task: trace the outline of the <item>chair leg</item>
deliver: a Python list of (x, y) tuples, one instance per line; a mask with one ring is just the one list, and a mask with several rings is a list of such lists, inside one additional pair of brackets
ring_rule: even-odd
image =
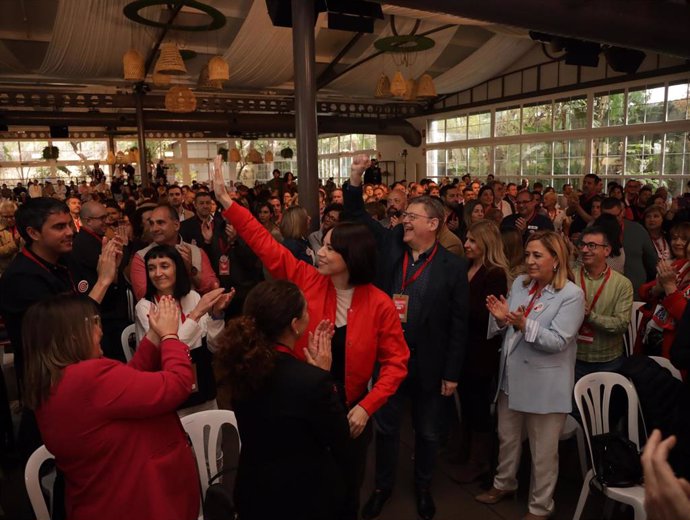
[(643, 502), (636, 502), (635, 504), (631, 504), (633, 508), (634, 512), (634, 520), (646, 520), (646, 513)]
[(576, 431), (576, 439), (580, 464), (581, 471), (583, 479), (586, 479), (588, 469), (587, 460), (587, 454), (586, 450), (584, 436), (584, 432), (580, 426)]
[(590, 493), (589, 482), (592, 477), (592, 471), (590, 470), (586, 475), (583, 484), (580, 495), (573, 518), (573, 520), (580, 520), (583, 511)]

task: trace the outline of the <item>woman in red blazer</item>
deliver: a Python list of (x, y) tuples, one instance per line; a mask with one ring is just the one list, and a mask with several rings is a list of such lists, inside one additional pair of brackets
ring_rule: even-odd
[(66, 515), (71, 520), (98, 520), (142, 519), (191, 520), (198, 517), (200, 498), (195, 460), (175, 410), (189, 396), (193, 382), (189, 350), (177, 337), (179, 310), (171, 298), (165, 297), (150, 312), (150, 329), (128, 365), (102, 357), (100, 346), (102, 332), (96, 306), (90, 300), (72, 296), (59, 296), (34, 304), (25, 315), (23, 335), (26, 352), (25, 402), (35, 411), (40, 431), (47, 448), (55, 457), (57, 467), (64, 474)]
[[(302, 290), (307, 301), (310, 320), (309, 332), (324, 319), (335, 324), (335, 333), (332, 341), (333, 359), (331, 371), (347, 408), (352, 440), (350, 462), (346, 471), (347, 503), (341, 519), (357, 518), (359, 506), (359, 490), (363, 479), (367, 446), (372, 434), (369, 419), (397, 389), (406, 376), (409, 350), (404, 339), (399, 316), (390, 297), (374, 286), (376, 245), (374, 238), (363, 224), (339, 223), (324, 236), (323, 246), (317, 253), (317, 267), (298, 260), (285, 248), (240, 204), (234, 204), (227, 191), (220, 170), (220, 163), (216, 160), (214, 185), (217, 200), (225, 209), (223, 215), (259, 258), (274, 279), (289, 279)], [(296, 344), (295, 353), (304, 360), (307, 343), (305, 334)], [(375, 364), (379, 370), (371, 390), (366, 387), (374, 375)]]

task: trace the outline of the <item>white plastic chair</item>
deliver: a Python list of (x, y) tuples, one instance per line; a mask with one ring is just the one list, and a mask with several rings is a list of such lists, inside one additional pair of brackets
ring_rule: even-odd
[(54, 457), (43, 444), (29, 458), (25, 468), (25, 485), (36, 520), (50, 520), (50, 513), (43, 494), (40, 476), (40, 470), (43, 463), (50, 459), (54, 459)]
[(631, 317), (627, 332), (624, 335), (624, 344), (627, 357), (632, 355), (636, 340), (637, 335), (642, 318), (642, 315), (640, 311), (641, 308), (646, 302), (634, 301), (631, 310)]
[(234, 412), (227, 410), (206, 410), (183, 417), (181, 422), (192, 443), (196, 459), (200, 480), (202, 497), (204, 497), (209, 486), (208, 480), (219, 472), (216, 456), (216, 450), (222, 425), (229, 424), (233, 426), (238, 433), (238, 452), (241, 447), (238, 426)]
[[(619, 386), (623, 388), (627, 395), (627, 423), (629, 439), (640, 449), (638, 424), (639, 402), (636, 391), (632, 383), (620, 374), (608, 372), (598, 372), (584, 376), (574, 386), (574, 395), (586, 435), (592, 467), (588, 472), (583, 485), (573, 519), (579, 520), (590, 492), (590, 481), (596, 477), (591, 440), (591, 436), (610, 432), (610, 401), (613, 388)], [(594, 484), (601, 489), (605, 496), (615, 501), (621, 502), (633, 507), (635, 520), (646, 520), (646, 513), (644, 507), (645, 488), (641, 485), (625, 488), (609, 487), (600, 485), (595, 479)]]
[(682, 381), (682, 376), (680, 371), (673, 365), (669, 359), (659, 356), (648, 356), (655, 361), (661, 366), (667, 369), (671, 372), (671, 375), (677, 379)]
[(129, 362), (133, 356), (134, 352), (130, 345), (130, 337), (135, 334), (135, 324), (131, 324), (126, 327), (123, 331), (121, 335), (121, 344), (126, 361)]
[(568, 415), (565, 422), (558, 441), (568, 440), (574, 436), (577, 444), (579, 461), (583, 479), (586, 479), (587, 475), (588, 467), (586, 458), (585, 437), (584, 431), (579, 423), (572, 415)]
[(130, 322), (134, 322), (136, 317), (135, 308), (136, 302), (133, 293), (132, 289), (128, 287), (126, 290), (128, 317)]

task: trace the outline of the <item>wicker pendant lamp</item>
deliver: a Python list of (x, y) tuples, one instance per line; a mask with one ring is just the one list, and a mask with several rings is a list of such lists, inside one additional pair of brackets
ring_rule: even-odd
[(425, 73), (417, 80), (417, 97), (425, 99), (437, 97), (436, 89), (431, 76)]
[(172, 86), (165, 96), (165, 107), (167, 111), (178, 113), (187, 113), (196, 110), (197, 103), (195, 95), (189, 88), (180, 86)]
[(125, 80), (137, 82), (145, 80), (145, 64), (144, 59), (138, 51), (134, 49), (129, 49), (123, 56), (123, 71)]
[(107, 155), (106, 161), (105, 162), (110, 165), (112, 166), (113, 165), (116, 163), (116, 159), (115, 155), (112, 150), (110, 150)]
[(229, 161), (237, 163), (237, 162), (241, 162), (241, 156), (237, 148), (232, 148), (229, 152)]
[(229, 67), (228, 63), (224, 60), (222, 56), (215, 56), (209, 60), (208, 65), (208, 72), (210, 81), (225, 81), (229, 80)]
[(264, 159), (266, 163), (270, 163), (274, 162), (274, 156), (272, 151), (269, 150), (265, 152), (265, 154)]
[(156, 73), (174, 75), (178, 75), (187, 74), (187, 70), (179, 50), (175, 44), (171, 42), (161, 43), (160, 50), (160, 54), (155, 66), (154, 71)]
[(391, 97), (391, 84), (390, 80), (386, 74), (382, 73), (377, 82), (375, 93), (375, 98), (384, 98)]
[(417, 85), (416, 81), (412, 78), (411, 78), (406, 81), (407, 88), (405, 93), (402, 98), (407, 101), (412, 101), (417, 99)]
[(157, 73), (154, 72), (152, 76), (152, 81), (155, 87), (167, 87), (171, 84), (171, 79), (169, 75)]
[(223, 86), (221, 80), (210, 80), (208, 72), (208, 65), (205, 65), (200, 72), (197, 84), (197, 88), (201, 90), (222, 90)]
[(260, 153), (255, 149), (251, 149), (248, 153), (246, 157), (246, 162), (254, 163), (255, 164), (259, 164), (263, 163), (263, 159)]
[(407, 83), (405, 79), (400, 71), (396, 71), (392, 81), (390, 90), (392, 95), (396, 97), (403, 97), (407, 92)]

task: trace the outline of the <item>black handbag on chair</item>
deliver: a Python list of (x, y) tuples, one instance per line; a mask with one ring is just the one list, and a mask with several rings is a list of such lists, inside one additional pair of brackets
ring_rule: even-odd
[(209, 486), (203, 501), (203, 514), (204, 520), (234, 520), (238, 519), (234, 504), (233, 492), (219, 482), (215, 482), (223, 475), (236, 470), (238, 468), (228, 468), (222, 470), (218, 473), (210, 478), (209, 482)]
[(632, 487), (641, 483), (643, 475), (639, 452), (635, 444), (627, 438), (617, 433), (611, 432), (592, 436), (591, 441), (596, 475), (596, 479), (603, 485), (610, 487)]

